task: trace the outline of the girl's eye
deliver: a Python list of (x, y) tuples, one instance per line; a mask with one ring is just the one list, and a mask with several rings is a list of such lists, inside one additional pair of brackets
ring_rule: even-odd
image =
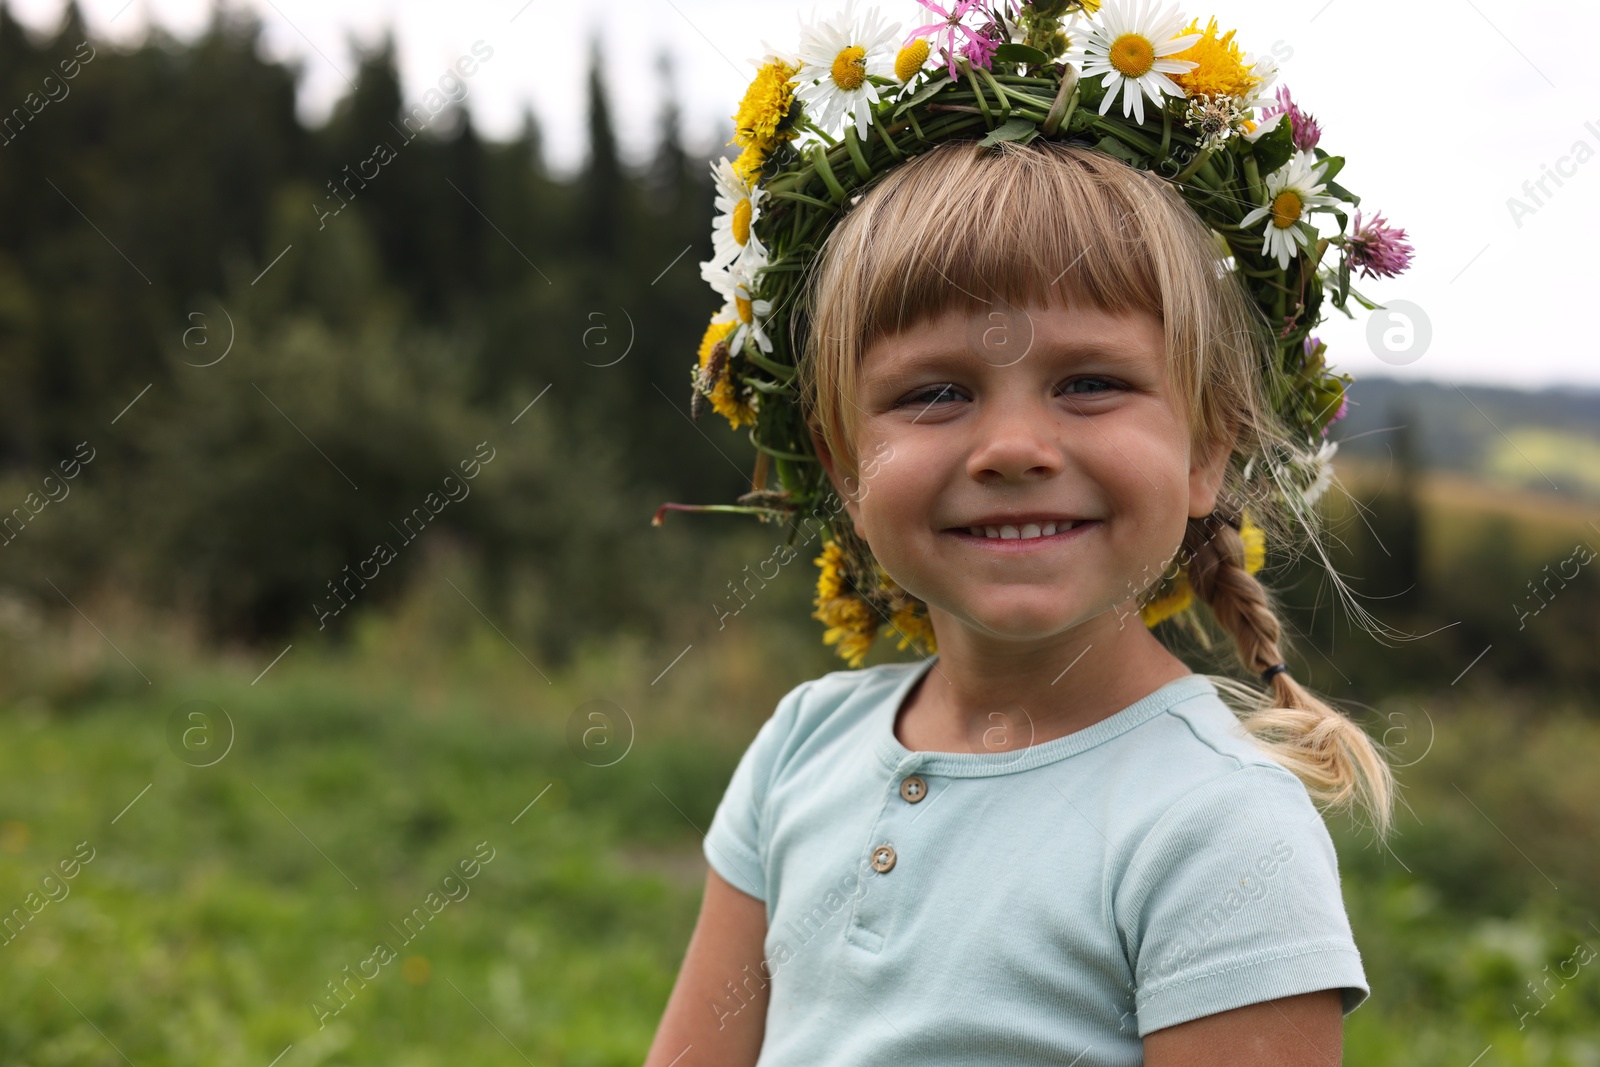
[[(1086, 377), (1069, 380), (1064, 386), (1069, 395), (1082, 396), (1095, 396), (1102, 395), (1108, 391), (1118, 388), (1118, 383), (1106, 378), (1092, 377)], [(1085, 384), (1105, 387), (1079, 392), (1073, 392), (1071, 387)]]
[(942, 383), (925, 387), (907, 395), (896, 403), (896, 407), (915, 405), (927, 407), (944, 400), (949, 400), (957, 398), (958, 394), (955, 387), (948, 383)]

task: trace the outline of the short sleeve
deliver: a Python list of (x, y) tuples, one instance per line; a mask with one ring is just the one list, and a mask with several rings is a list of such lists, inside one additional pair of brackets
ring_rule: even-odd
[(766, 795), (784, 748), (796, 722), (803, 692), (812, 683), (806, 682), (792, 690), (780, 700), (772, 716), (763, 725), (738, 762), (704, 839), (704, 853), (709, 864), (721, 877), (736, 888), (763, 901), (768, 900), (765, 875), (765, 830), (763, 813)]
[(1340, 989), (1344, 1015), (1366, 1000), (1369, 990), (1343, 903), (1336, 853), (1327, 829), (1301, 782), (1285, 768), (1251, 764), (1192, 789), (1163, 813), (1134, 851), (1113, 895), (1116, 923), (1135, 976), (1138, 1035), (1258, 1002), (1331, 988)]

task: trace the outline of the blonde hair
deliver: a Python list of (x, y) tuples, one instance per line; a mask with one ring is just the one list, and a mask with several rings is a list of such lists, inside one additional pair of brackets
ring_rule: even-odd
[[(1317, 515), (1246, 487), (1246, 461), (1261, 463), (1269, 456), (1309, 462), (1313, 453), (1277, 416), (1271, 399), (1283, 385), (1272, 330), (1223, 258), (1217, 238), (1170, 184), (1103, 152), (1044, 139), (980, 150), (970, 141), (947, 141), (887, 172), (855, 199), (815, 257), (795, 323), (802, 408), (807, 425), (837, 458), (841, 479), (857, 475), (857, 385), (863, 355), (872, 343), (952, 308), (995, 304), (1088, 306), (1113, 314), (1147, 312), (1163, 323), (1172, 389), (1186, 411), (1196, 455), (1232, 440), (1234, 444), (1215, 514), (1190, 521), (1181, 552), (1192, 591), (1230, 636), (1240, 663), (1256, 675), (1282, 661), (1283, 633), (1273, 595), (1247, 570), (1238, 525), (1243, 503), (1273, 546), (1295, 551), (1310, 543), (1339, 582), (1320, 545)], [(1277, 672), (1266, 690), (1214, 677), (1257, 747), (1300, 779), (1317, 802), (1339, 809), (1363, 806), (1381, 839), (1390, 828), (1395, 784), (1385, 751), (1356, 723), (1283, 672)]]

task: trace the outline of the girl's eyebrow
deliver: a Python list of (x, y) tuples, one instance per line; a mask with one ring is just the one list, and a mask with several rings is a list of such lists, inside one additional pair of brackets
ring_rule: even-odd
[(937, 341), (927, 347), (914, 349), (905, 354), (896, 354), (866, 377), (873, 378), (897, 379), (912, 373), (950, 366), (969, 366), (977, 362), (989, 362), (1001, 369), (1015, 359), (1017, 363), (1036, 355), (1062, 361), (1100, 360), (1122, 364), (1142, 363), (1148, 361), (1148, 354), (1131, 342), (1087, 339), (1060, 343), (1034, 342), (1021, 357), (1010, 357), (998, 352), (993, 360), (985, 357), (964, 340), (960, 343)]

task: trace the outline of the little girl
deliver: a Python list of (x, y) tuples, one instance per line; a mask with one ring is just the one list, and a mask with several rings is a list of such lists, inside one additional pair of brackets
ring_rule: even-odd
[[(1343, 1020), (1370, 992), (1343, 904), (1336, 853), (1313, 798), (1341, 808), (1362, 804), (1381, 836), (1389, 826), (1393, 780), (1378, 744), (1288, 674), (1271, 597), (1256, 578), (1263, 530), (1281, 545), (1308, 519), (1247, 480), (1251, 464), (1307, 452), (1278, 415), (1248, 294), (1219, 260), (1214, 234), (1166, 180), (1096, 148), (1041, 137), (982, 146), (957, 137), (889, 167), (843, 205), (798, 302), (808, 316), (796, 383), (810, 443), (843, 507), (820, 563), (864, 557), (927, 624), (935, 654), (915, 661), (826, 674), (789, 691), (743, 755), (703, 842), (709, 869), (701, 914), (646, 1067), (931, 1064), (1179, 1065), (1338, 1064)], [(1269, 691), (1190, 671), (1151, 631), (1148, 596), (1177, 569)]]

